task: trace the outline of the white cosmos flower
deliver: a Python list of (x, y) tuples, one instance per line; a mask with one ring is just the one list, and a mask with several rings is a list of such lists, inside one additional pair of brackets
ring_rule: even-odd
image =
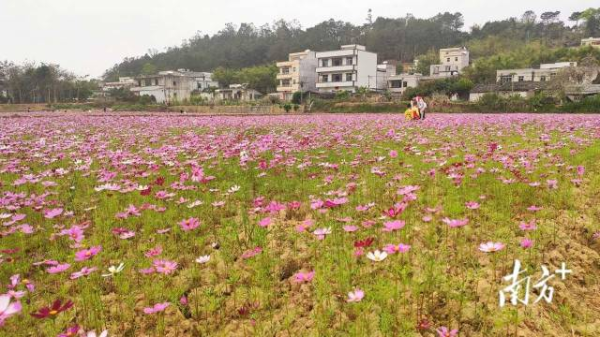
[(146, 185), (138, 185), (136, 188), (136, 190), (141, 191), (147, 190), (148, 188), (148, 186)]
[(187, 205), (187, 208), (191, 208), (190, 209), (203, 204), (204, 203), (200, 200), (197, 200)]
[(378, 250), (373, 251), (375, 252), (370, 252), (367, 254), (367, 258), (373, 261), (378, 262), (382, 261), (387, 258), (388, 254), (385, 252), (380, 251)]
[(201, 256), (195, 260), (196, 262), (200, 264), (204, 264), (208, 262), (209, 262), (210, 258), (210, 255), (203, 255), (205, 256)]
[(228, 193), (234, 193), (240, 190), (242, 188), (238, 185), (236, 185), (232, 186), (232, 187), (228, 189)]
[(113, 276), (121, 272), (124, 268), (124, 263), (121, 263), (117, 266), (110, 266), (108, 269), (109, 274), (102, 274), (103, 277), (108, 277)]

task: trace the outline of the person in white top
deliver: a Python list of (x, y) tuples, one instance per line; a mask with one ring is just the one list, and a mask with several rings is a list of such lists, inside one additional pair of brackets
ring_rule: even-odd
[(427, 109), (427, 105), (425, 101), (424, 101), (422, 97), (418, 96), (419, 97), (416, 97), (417, 102), (417, 106), (418, 106), (421, 118), (423, 121), (425, 118), (425, 110)]

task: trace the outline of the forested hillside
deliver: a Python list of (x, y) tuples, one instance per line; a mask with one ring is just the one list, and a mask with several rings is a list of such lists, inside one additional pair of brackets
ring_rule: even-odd
[(436, 58), (431, 51), (450, 46), (466, 45), (470, 48), (474, 59), (511, 52), (525, 47), (543, 50), (578, 45), (581, 37), (600, 36), (600, 8), (571, 13), (569, 22), (564, 22), (559, 19), (560, 12), (552, 11), (537, 14), (529, 10), (522, 15), (465, 29), (463, 15), (459, 13), (442, 13), (426, 19), (409, 16), (398, 18), (378, 18), (374, 20), (368, 17), (364, 25), (356, 25), (341, 21), (329, 20), (309, 28), (304, 28), (297, 22), (278, 21), (271, 25), (256, 26), (245, 23), (239, 25), (227, 24), (225, 28), (212, 36), (198, 33), (178, 47), (171, 47), (162, 52), (152, 51), (142, 56), (128, 58), (106, 71), (105, 79), (169, 69), (186, 68), (201, 71), (212, 71), (219, 67), (239, 69), (286, 59), (288, 53), (307, 49), (318, 50), (328, 50), (337, 48), (342, 44), (358, 43), (379, 54), (380, 60), (393, 59), (408, 62), (418, 57), (425, 61)]

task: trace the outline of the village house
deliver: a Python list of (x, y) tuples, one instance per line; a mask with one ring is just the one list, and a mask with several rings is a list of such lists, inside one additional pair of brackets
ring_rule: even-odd
[(435, 79), (451, 77), (461, 74), (463, 69), (469, 66), (470, 58), (469, 51), (464, 47), (460, 47), (456, 48), (452, 48), (440, 49), (439, 53), (441, 64), (430, 65), (430, 77)]
[(364, 46), (353, 44), (341, 46), (340, 50), (317, 52), (316, 57), (318, 60), (318, 67), (316, 68), (317, 80), (316, 86), (319, 92), (334, 92), (343, 91), (356, 92), (359, 88), (364, 87), (373, 90), (377, 88), (377, 53), (368, 52)]
[(519, 69), (497, 70), (496, 82), (500, 83), (521, 82), (533, 81), (531, 82), (543, 82), (548, 81), (555, 76), (560, 69), (577, 66), (577, 62), (558, 62), (560, 63), (546, 64), (542, 64), (539, 69), (529, 68)]
[(136, 77), (137, 84), (130, 90), (139, 96), (154, 96), (157, 103), (169, 103), (180, 102), (190, 99), (192, 93), (196, 92), (200, 93), (210, 88), (218, 87), (218, 83), (212, 80), (212, 74), (207, 72), (196, 72), (183, 69), (175, 71), (162, 71), (155, 75), (148, 75)]
[(420, 81), (423, 77), (423, 75), (419, 73), (410, 74), (404, 73), (389, 77), (388, 82), (388, 90), (393, 93), (398, 94), (402, 94), (409, 88), (414, 88), (419, 85)]
[(581, 46), (591, 46), (595, 48), (600, 48), (600, 37), (589, 37), (591, 38), (586, 38), (581, 40)]
[(107, 92), (116, 89), (122, 89), (120, 88), (129, 89), (137, 84), (136, 80), (132, 77), (119, 77), (118, 81), (110, 82), (104, 82), (102, 85), (102, 90), (103, 92)]
[(316, 91), (316, 73), (317, 63), (316, 52), (308, 50), (303, 52), (293, 53), (289, 54), (288, 61), (280, 62), (276, 64), (279, 70), (277, 76), (278, 85), (277, 88), (278, 97), (282, 100), (289, 101), (295, 92), (299, 92)]
[(377, 65), (376, 81), (377, 85), (377, 91), (383, 91), (387, 90), (389, 78), (396, 75), (396, 69), (397, 63), (394, 61), (385, 61), (381, 64)]
[(235, 101), (246, 102), (258, 100), (260, 98), (264, 95), (256, 90), (247, 88), (245, 84), (232, 84), (227, 88), (219, 89), (215, 91), (215, 95), (214, 97), (215, 101)]

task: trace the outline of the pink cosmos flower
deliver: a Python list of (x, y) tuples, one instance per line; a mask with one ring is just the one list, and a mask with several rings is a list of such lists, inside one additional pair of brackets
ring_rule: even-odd
[(442, 222), (446, 223), (450, 228), (454, 228), (461, 227), (467, 225), (469, 221), (467, 218), (463, 219), (450, 219), (446, 217), (447, 218), (442, 219)]
[(395, 150), (390, 150), (389, 153), (390, 158), (396, 158), (398, 156), (398, 152)]
[(333, 208), (338, 207), (348, 202), (348, 199), (346, 198), (338, 198), (331, 200), (332, 199), (327, 199), (324, 204), (325, 207), (328, 208)]
[(364, 291), (358, 288), (357, 288), (353, 291), (348, 293), (348, 297), (347, 302), (351, 303), (355, 302), (359, 302), (363, 299), (365, 294)]
[(519, 228), (524, 231), (532, 231), (537, 229), (535, 218), (529, 222), (522, 222), (520, 223)]
[(144, 256), (148, 257), (149, 258), (160, 255), (161, 254), (163, 250), (162, 247), (158, 246), (152, 248), (145, 253), (144, 252)]
[(585, 167), (580, 165), (580, 166), (577, 167), (577, 173), (579, 176), (583, 176), (585, 172)]
[(55, 274), (60, 273), (70, 268), (71, 265), (67, 263), (63, 263), (65, 264), (58, 264), (54, 266), (47, 268), (46, 271), (51, 274)]
[(170, 304), (169, 302), (164, 302), (162, 303), (158, 303), (151, 307), (147, 307), (143, 309), (143, 312), (146, 314), (152, 314), (164, 311)]
[(458, 329), (448, 330), (450, 329), (444, 326), (437, 329), (438, 337), (454, 337), (458, 336)]
[(466, 202), (465, 205), (467, 208), (473, 210), (478, 209), (480, 208), (480, 204), (474, 201), (468, 201), (470, 202)]
[(402, 253), (408, 252), (409, 251), (411, 247), (410, 245), (400, 244), (396, 245), (392, 244), (388, 244), (382, 249), (389, 254)]
[(402, 229), (405, 225), (405, 221), (401, 220), (397, 220), (393, 221), (387, 222), (384, 223), (384, 227), (382, 230), (385, 232), (391, 232), (393, 231)]
[(265, 228), (271, 225), (272, 223), (272, 219), (269, 217), (268, 217), (260, 220), (258, 224), (259, 226)]
[(126, 231), (119, 234), (119, 238), (123, 240), (126, 240), (135, 236), (135, 232), (133, 231)]
[(313, 234), (316, 235), (318, 240), (323, 240), (327, 234), (328, 235), (331, 234), (332, 230), (331, 231), (331, 227), (327, 227), (329, 228), (320, 228), (313, 231)]
[(84, 235), (83, 228), (77, 225), (75, 225), (70, 228), (65, 230), (62, 230), (59, 235), (66, 235), (73, 241), (77, 243), (79, 243), (83, 240), (85, 236)]
[(533, 205), (527, 208), (528, 212), (529, 211), (535, 212), (540, 210), (544, 207), (540, 207)]
[(186, 220), (182, 220), (179, 224), (182, 230), (185, 231), (190, 231), (200, 226), (200, 222), (197, 218), (193, 218), (193, 217)]
[(498, 242), (494, 242), (490, 241), (485, 243), (480, 244), (479, 249), (481, 251), (486, 253), (495, 252), (499, 251), (505, 248), (505, 244)]
[(4, 325), (5, 321), (11, 316), (21, 311), (22, 307), (20, 302), (11, 302), (11, 297), (5, 293), (0, 296), (0, 327)]
[(547, 180), (547, 182), (548, 188), (553, 189), (557, 189), (558, 187), (558, 181), (556, 180)]
[(299, 272), (294, 275), (294, 282), (299, 283), (306, 283), (310, 282), (314, 278), (315, 272), (316, 271), (313, 271), (309, 272), (305, 272), (307, 273)]
[(347, 226), (343, 226), (344, 231), (347, 232), (354, 232), (358, 230), (358, 227), (353, 225), (345, 225)]
[(532, 247), (533, 245), (533, 241), (527, 238), (523, 238), (525, 239), (522, 239), (520, 244), (522, 248), (527, 249)]
[(74, 280), (81, 277), (89, 275), (93, 272), (97, 270), (97, 268), (95, 267), (90, 268), (86, 267), (83, 267), (80, 271), (72, 273), (70, 277), (71, 280)]
[(253, 257), (257, 255), (262, 252), (262, 248), (260, 247), (255, 247), (254, 249), (248, 250), (244, 252), (241, 256), (242, 259), (248, 259)]
[(171, 274), (177, 269), (178, 265), (178, 263), (173, 261), (163, 260), (154, 260), (153, 262), (153, 266), (156, 272), (161, 273), (167, 275)]
[(48, 219), (52, 219), (62, 214), (63, 213), (63, 209), (61, 208), (57, 208), (53, 209), (48, 209), (44, 210), (44, 217)]
[(102, 249), (102, 247), (100, 246), (93, 246), (93, 247), (79, 251), (75, 253), (75, 261), (79, 261), (77, 262), (88, 260), (99, 253)]

